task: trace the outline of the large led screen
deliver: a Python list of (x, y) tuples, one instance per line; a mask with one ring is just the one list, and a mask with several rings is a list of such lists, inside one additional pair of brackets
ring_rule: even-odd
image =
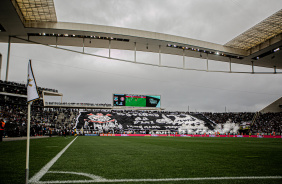
[(113, 94), (113, 106), (118, 106), (137, 107), (156, 107), (160, 108), (160, 96), (156, 95), (140, 95), (122, 94)]

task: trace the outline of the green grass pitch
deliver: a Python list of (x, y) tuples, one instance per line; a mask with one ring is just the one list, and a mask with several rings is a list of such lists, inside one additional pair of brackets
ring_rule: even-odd
[[(282, 139), (230, 138), (199, 138), (177, 137), (86, 137), (80, 136), (72, 144), (54, 164), (49, 171), (60, 171), (86, 173), (99, 176), (108, 179), (139, 179), (184, 178), (224, 177), (255, 176), (282, 176)], [(24, 183), (25, 179), (25, 161), (26, 141), (16, 141), (12, 142), (0, 142), (1, 155), (0, 160), (1, 165), (0, 180), (1, 184), (10, 184)], [(63, 149), (67, 145), (75, 138), (71, 137), (67, 138), (59, 137), (39, 139), (31, 139), (30, 158), (30, 178), (34, 175)], [(240, 180), (210, 180), (188, 181), (136, 182), (125, 182), (128, 183), (188, 183), (194, 184), (225, 183), (247, 183), (282, 183), (282, 179), (248, 179)], [(67, 180), (72, 181), (89, 179), (80, 175), (53, 173), (46, 173), (39, 181), (63, 181)]]

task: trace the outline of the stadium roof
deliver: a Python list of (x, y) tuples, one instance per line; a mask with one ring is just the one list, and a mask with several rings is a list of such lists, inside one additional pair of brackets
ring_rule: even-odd
[(53, 0), (12, 0), (12, 2), (17, 11), (20, 16), (22, 16), (22, 20), (25, 22), (31, 21), (42, 22), (57, 22), (56, 12), (55, 9)]
[(1, 0), (0, 5), (0, 42), (9, 43), (27, 43), (60, 46), (68, 46), (104, 48), (150, 52), (183, 56), (212, 60), (263, 67), (278, 69), (282, 69), (282, 55), (281, 10), (231, 41), (224, 45), (217, 44), (183, 37), (147, 31), (108, 26), (92, 25), (88, 24), (57, 22), (53, 0)]
[(282, 112), (282, 97), (280, 97), (280, 98), (276, 100), (272, 103), (267, 106), (260, 111), (261, 113), (276, 112)]
[(281, 10), (277, 12), (248, 30), (238, 36), (227, 43), (224, 45), (230, 47), (237, 48), (245, 50), (248, 50), (264, 42), (269, 39), (278, 35), (282, 33), (282, 8)]

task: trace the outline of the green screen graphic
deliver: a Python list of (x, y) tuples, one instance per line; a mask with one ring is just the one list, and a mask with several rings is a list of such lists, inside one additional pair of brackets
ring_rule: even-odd
[(123, 94), (114, 94), (113, 97), (113, 106), (119, 106), (138, 107), (160, 107), (160, 96), (158, 95), (141, 95)]
[(146, 107), (146, 96), (140, 95), (126, 95), (125, 98), (125, 102), (126, 106), (137, 107)]

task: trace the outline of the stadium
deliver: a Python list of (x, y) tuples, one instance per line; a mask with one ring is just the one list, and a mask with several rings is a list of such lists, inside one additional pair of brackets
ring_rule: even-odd
[[(1, 0), (0, 5), (0, 91), (1, 133), (0, 184), (33, 183), (43, 184), (52, 183), (189, 183), (195, 184), (220, 183), (282, 183), (282, 99), (281, 94), (282, 54), (282, 10), (266, 4), (268, 12), (258, 17), (259, 21), (248, 25), (247, 30), (223, 44), (197, 38), (193, 39), (186, 36), (176, 36), (156, 31), (145, 31), (148, 25), (140, 23), (141, 29), (127, 28), (121, 22), (117, 27), (112, 26), (84, 23), (62, 22), (58, 21), (62, 2), (50, 0)], [(149, 11), (151, 6), (145, 4), (147, 15), (155, 16), (160, 4), (152, 1), (153, 13)], [(100, 7), (108, 8), (100, 0), (94, 12), (98, 20)], [(128, 14), (136, 15), (130, 10), (131, 2), (127, 2), (125, 19), (129, 20)], [(143, 8), (143, 3), (138, 2), (135, 11)], [(218, 33), (224, 37), (224, 31), (215, 26)], [(66, 15), (75, 21), (76, 13)], [(235, 7), (239, 7), (241, 1), (232, 2)], [(65, 6), (72, 11), (74, 6), (70, 4)], [(176, 29), (171, 29), (177, 34), (182, 32)], [(154, 21), (159, 28), (164, 25)], [(281, 2), (273, 2), (278, 8)], [(160, 15), (167, 16), (162, 10)], [(250, 7), (259, 7), (251, 3)], [(88, 2), (80, 7), (88, 6)], [(26, 72), (27, 60), (29, 64)], [(89, 13), (85, 18), (91, 17)]]

